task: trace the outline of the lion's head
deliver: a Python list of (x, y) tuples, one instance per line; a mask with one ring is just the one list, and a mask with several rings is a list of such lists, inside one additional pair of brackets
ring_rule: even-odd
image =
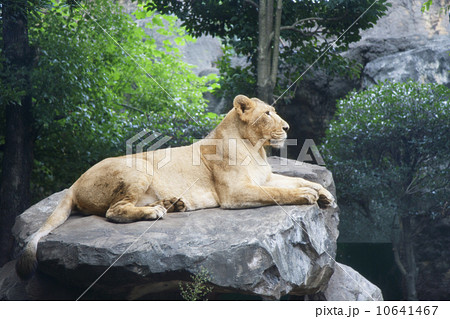
[(253, 143), (264, 139), (264, 145), (270, 145), (277, 148), (282, 147), (287, 136), (287, 131), (289, 128), (289, 124), (278, 115), (273, 107), (256, 98), (251, 99), (243, 95), (239, 95), (235, 97), (233, 104), (235, 110), (241, 122), (240, 128), (240, 132), (243, 137), (248, 139)]

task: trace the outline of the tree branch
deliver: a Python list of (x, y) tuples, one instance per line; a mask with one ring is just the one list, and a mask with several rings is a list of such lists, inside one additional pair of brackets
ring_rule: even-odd
[(347, 10), (344, 15), (340, 17), (332, 18), (326, 18), (328, 19), (317, 17), (313, 17), (296, 20), (292, 25), (288, 26), (283, 26), (279, 29), (282, 30), (286, 30), (301, 31), (296, 28), (297, 27), (304, 22), (313, 21), (337, 21), (342, 19), (346, 17), (348, 12)]
[[(301, 33), (304, 35), (311, 36), (317, 33), (319, 31), (318, 27), (315, 31), (311, 32), (304, 32), (304, 31), (297, 28), (300, 24), (307, 21), (318, 20), (325, 20), (322, 18), (307, 18), (299, 20), (298, 21), (297, 19), (295, 23), (289, 26), (280, 26), (279, 31), (289, 30)], [(272, 41), (272, 40), (275, 35), (273, 31), (270, 35), (270, 41)]]
[(299, 30), (295, 28), (301, 24), (308, 21), (318, 21), (325, 20), (322, 18), (316, 17), (312, 17), (310, 18), (306, 18), (298, 20), (295, 21), (292, 25), (288, 26), (282, 26), (281, 25), (280, 30)]
[[(320, 31), (316, 29), (315, 31), (309, 32), (305, 32), (299, 29), (295, 29), (295, 28), (291, 30), (300, 33), (305, 36), (313, 36), (321, 33)], [(269, 37), (269, 40), (272, 41), (275, 35), (274, 36), (274, 32), (272, 32)], [(285, 30), (287, 30), (286, 28)]]

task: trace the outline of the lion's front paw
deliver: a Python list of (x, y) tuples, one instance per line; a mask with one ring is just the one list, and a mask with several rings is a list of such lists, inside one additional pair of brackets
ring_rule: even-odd
[(154, 207), (155, 211), (155, 215), (156, 213), (157, 218), (161, 218), (167, 213), (167, 209), (165, 207), (161, 206), (156, 206)]
[(185, 203), (182, 198), (179, 198), (176, 202), (174, 206), (175, 206), (175, 211), (180, 212), (185, 212), (187, 209), (187, 207)]
[(154, 220), (162, 218), (166, 213), (167, 212), (166, 208), (160, 205), (156, 205), (154, 206), (145, 208), (145, 212), (144, 219), (147, 220)]
[(301, 187), (303, 188), (299, 188), (300, 192), (300, 204), (304, 204), (309, 205), (316, 203), (319, 198), (318, 192), (315, 190), (311, 188), (307, 187)]
[(181, 198), (171, 197), (173, 198), (168, 199), (163, 201), (163, 205), (167, 210), (167, 212), (182, 212), (186, 211), (187, 208), (184, 202)]
[(332, 206), (334, 206), (333, 205), (335, 201), (334, 197), (329, 191), (324, 188), (323, 188), (318, 192), (319, 196), (318, 203), (321, 208), (326, 208)]

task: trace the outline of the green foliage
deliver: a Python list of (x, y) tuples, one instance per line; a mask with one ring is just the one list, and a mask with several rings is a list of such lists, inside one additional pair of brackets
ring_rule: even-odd
[[(35, 200), (71, 184), (86, 169), (103, 158), (125, 153), (125, 140), (144, 129), (172, 137), (170, 145), (175, 146), (189, 143), (195, 138), (201, 138), (215, 126), (220, 118), (205, 114), (206, 103), (202, 93), (213, 90), (214, 75), (200, 78), (193, 73), (190, 66), (180, 60), (179, 50), (176, 46), (193, 40), (183, 29), (176, 26), (176, 18), (139, 9), (134, 13), (137, 18), (150, 18), (147, 27), (155, 29), (158, 33), (167, 35), (170, 40), (164, 41), (163, 47), (158, 47), (155, 40), (145, 34), (115, 1), (102, 0), (84, 1), (65, 1), (52, 0), (40, 3), (39, 10), (33, 8), (34, 15), (30, 15), (29, 32), (30, 41), (35, 53), (34, 69), (31, 75), (33, 86), (32, 90), (36, 137), (35, 148), (35, 167), (33, 172), (32, 185)], [(22, 92), (10, 92), (7, 76), (1, 78), (0, 92), (2, 109), (8, 100), (20, 98)]]
[(450, 90), (444, 86), (435, 84), (421, 84), (410, 81), (405, 83), (384, 83), (359, 93), (354, 92), (338, 102), (336, 117), (330, 125), (322, 151), (335, 177), (341, 208), (345, 211), (358, 210), (375, 221), (379, 218), (406, 216), (420, 214), (436, 214), (444, 209), (450, 196)]
[[(279, 64), (279, 82), (274, 93), (278, 95), (297, 79), (306, 69), (311, 64), (339, 37), (338, 41), (332, 47), (318, 62), (317, 66), (325, 69), (329, 72), (352, 76), (359, 74), (358, 65), (342, 58), (339, 53), (347, 49), (349, 43), (360, 40), (360, 30), (368, 29), (374, 25), (378, 18), (385, 14), (389, 5), (386, 0), (375, 1), (369, 0), (311, 0), (295, 1), (283, 1), (282, 18), (281, 42)], [(147, 8), (151, 10), (157, 9), (160, 13), (174, 13), (183, 21), (183, 25), (189, 33), (195, 36), (207, 34), (222, 38), (226, 46), (231, 46), (236, 53), (249, 58), (251, 67), (245, 68), (221, 68), (227, 78), (221, 83), (231, 87), (237, 87), (241, 84), (243, 79), (255, 79), (256, 61), (258, 45), (258, 10), (250, 1), (240, 0), (213, 1), (154, 0), (148, 1), (141, 0), (147, 3)], [(255, 80), (244, 85), (245, 91), (249, 85), (254, 89)], [(235, 76), (239, 72), (245, 72), (245, 75)], [(364, 11), (372, 5), (369, 11)], [(288, 92), (287, 98), (292, 97)], [(362, 12), (366, 13), (361, 17)]]
[(421, 9), (422, 12), (428, 11), (430, 7), (432, 4), (432, 0), (428, 0), (424, 2)]
[[(426, 12), (424, 11), (429, 11), (430, 7), (433, 3), (433, 1), (432, 0), (428, 0), (424, 2), (421, 8), (422, 13)], [(443, 14), (443, 13), (448, 14), (450, 10), (450, 4), (448, 4), (441, 7), (440, 13)], [(450, 15), (449, 18), (450, 20)]]
[(212, 287), (207, 283), (211, 281), (210, 273), (202, 266), (200, 270), (196, 275), (190, 275), (193, 282), (184, 284), (181, 282), (179, 286), (182, 298), (187, 301), (194, 301), (205, 300), (204, 298), (212, 291)]

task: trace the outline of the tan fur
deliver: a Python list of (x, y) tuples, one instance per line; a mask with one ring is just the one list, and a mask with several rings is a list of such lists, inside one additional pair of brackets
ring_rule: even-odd
[(223, 208), (233, 209), (266, 205), (313, 204), (317, 201), (325, 206), (331, 204), (334, 200), (332, 195), (320, 185), (303, 179), (273, 174), (267, 161), (264, 146), (280, 147), (286, 138), (289, 126), (275, 111), (272, 107), (255, 98), (251, 99), (240, 95), (235, 98), (233, 108), (213, 132), (206, 138), (188, 146), (166, 149), (103, 160), (88, 170), (75, 182), (59, 205), (38, 232), (31, 236), (26, 248), (16, 265), (17, 272), (23, 278), (29, 277), (36, 265), (36, 252), (38, 240), (63, 223), (69, 217), (71, 209), (76, 208), (87, 213), (103, 216), (114, 222), (123, 223), (162, 218), (166, 212), (192, 210), (219, 206)]

